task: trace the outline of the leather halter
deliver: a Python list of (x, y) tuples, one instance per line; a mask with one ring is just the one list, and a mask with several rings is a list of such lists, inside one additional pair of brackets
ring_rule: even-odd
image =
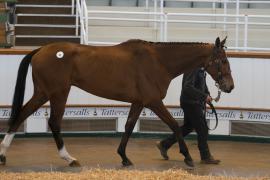
[(218, 72), (218, 76), (216, 82), (216, 86), (220, 86), (219, 85), (223, 78), (222, 74), (221, 69), (222, 60), (216, 59), (212, 59), (214, 60), (210, 60), (207, 65), (204, 69), (206, 70), (211, 66), (213, 65), (211, 64), (215, 64)]

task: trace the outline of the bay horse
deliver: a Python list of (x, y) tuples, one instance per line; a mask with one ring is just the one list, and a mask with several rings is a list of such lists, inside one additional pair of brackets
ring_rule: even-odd
[[(61, 134), (61, 123), (66, 103), (71, 86), (76, 86), (92, 94), (109, 99), (127, 102), (131, 103), (130, 111), (125, 126), (125, 131), (123, 135), (117, 151), (121, 157), (123, 166), (133, 165), (126, 155), (126, 145), (141, 112), (144, 107), (151, 109), (176, 135), (181, 153), (184, 155), (184, 162), (189, 166), (193, 166), (193, 162), (176, 121), (167, 110), (162, 101), (166, 95), (170, 82), (176, 77), (183, 73), (198, 67), (204, 67), (211, 76), (219, 85), (221, 90), (229, 94), (234, 87), (234, 83), (231, 74), (230, 65), (225, 53), (224, 46), (226, 38), (221, 42), (218, 37), (214, 44), (206, 43), (160, 42), (149, 42), (141, 40), (130, 40), (114, 46), (101, 47), (76, 44), (66, 42), (49, 44), (33, 51), (25, 56), (21, 62), (19, 67), (13, 101), (8, 131), (1, 144), (0, 157), (0, 164), (6, 164), (6, 152), (11, 143), (15, 133), (22, 122), (44, 104), (48, 101), (50, 102), (51, 113), (48, 123), (50, 127), (58, 149), (60, 157), (67, 161), (70, 166), (80, 166), (79, 162), (67, 152)], [(34, 92), (32, 98), (23, 106), (26, 77), (30, 63), (32, 65), (32, 76), (34, 88)]]

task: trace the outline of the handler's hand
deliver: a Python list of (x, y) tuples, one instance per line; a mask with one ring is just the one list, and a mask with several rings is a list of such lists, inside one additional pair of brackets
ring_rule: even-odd
[(212, 102), (213, 99), (212, 98), (209, 94), (206, 99), (206, 103), (208, 104)]

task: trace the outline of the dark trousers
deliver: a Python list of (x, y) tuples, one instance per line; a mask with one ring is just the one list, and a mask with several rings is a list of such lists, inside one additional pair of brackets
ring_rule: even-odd
[[(190, 133), (194, 130), (196, 131), (197, 135), (198, 147), (200, 151), (201, 159), (206, 159), (210, 157), (210, 154), (207, 142), (208, 136), (208, 128), (205, 121), (204, 110), (202, 106), (198, 104), (194, 104), (182, 103), (181, 105), (184, 112), (184, 125), (179, 128), (181, 128), (183, 137), (184, 137)], [(176, 138), (174, 134), (172, 134), (167, 138), (161, 141), (162, 146), (167, 149), (169, 149), (173, 144), (177, 142)]]

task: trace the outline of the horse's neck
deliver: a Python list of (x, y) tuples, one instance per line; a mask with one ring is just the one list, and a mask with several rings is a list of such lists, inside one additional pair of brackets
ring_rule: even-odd
[(157, 51), (159, 55), (161, 63), (165, 66), (172, 79), (187, 71), (191, 70), (198, 67), (203, 67), (209, 59), (212, 53), (213, 46), (212, 44), (208, 44), (182, 45), (178, 45), (176, 44), (175, 46), (167, 47), (161, 47), (157, 49), (159, 51)]

